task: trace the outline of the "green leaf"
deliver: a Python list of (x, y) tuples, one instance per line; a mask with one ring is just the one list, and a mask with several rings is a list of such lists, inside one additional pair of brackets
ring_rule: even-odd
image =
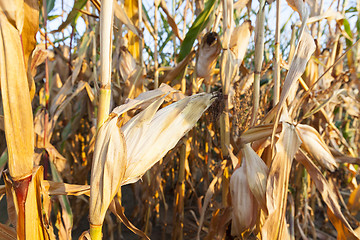
[(47, 15), (53, 10), (55, 2), (55, 0), (46, 0), (46, 5)]
[[(350, 25), (347, 19), (344, 18), (343, 21), (344, 28), (345, 32), (349, 35), (348, 36), (352, 38), (353, 36), (350, 26)], [(350, 41), (350, 40), (346, 38), (346, 43), (348, 47), (352, 45), (352, 41)]]
[(0, 157), (0, 169), (1, 169), (5, 166), (6, 162), (7, 164), (8, 156), (7, 148), (2, 154)]
[(84, 7), (88, 0), (76, 0), (72, 9), (68, 15), (67, 18), (59, 27), (55, 32), (59, 32), (66, 28), (70, 23), (74, 27), (79, 16), (82, 14), (79, 10), (80, 10)]
[(62, 15), (51, 15), (49, 16), (48, 16), (47, 20), (48, 18), (48, 22), (49, 21), (53, 20), (61, 16)]
[(210, 18), (210, 17), (213, 13), (214, 12), (215, 0), (208, 0), (206, 3), (204, 10), (199, 14), (190, 28), (185, 37), (185, 38), (180, 47), (180, 51), (178, 57), (178, 63), (182, 60), (191, 52), (193, 45), (195, 41), (198, 36), (206, 26)]
[[(60, 203), (63, 210), (62, 213), (63, 218), (67, 217), (69, 225), (72, 226), (73, 226), (73, 214), (71, 208), (70, 203), (68, 199), (67, 195), (60, 195), (59, 198)], [(51, 160), (50, 162), (50, 166), (53, 179), (54, 182), (63, 182), (63, 181), (60, 175), (53, 162)]]

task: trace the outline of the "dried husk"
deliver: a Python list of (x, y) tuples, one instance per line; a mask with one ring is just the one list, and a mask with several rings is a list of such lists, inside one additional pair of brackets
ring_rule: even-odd
[(176, 144), (195, 124), (201, 116), (204, 111), (210, 106), (215, 99), (213, 94), (200, 93), (192, 96), (187, 97), (163, 108), (155, 113), (155, 112), (164, 100), (160, 99), (151, 105), (143, 112), (133, 118), (122, 127), (128, 148), (127, 165), (124, 180), (122, 184), (126, 184), (136, 182), (149, 169), (166, 154), (169, 150), (173, 148)]
[(218, 38), (218, 34), (214, 32), (208, 32), (203, 38), (200, 47), (199, 47), (197, 60), (196, 67), (196, 71), (197, 77), (200, 77), (205, 78), (211, 75), (218, 56), (219, 55), (221, 50), (221, 46), (220, 42)]
[(119, 69), (121, 76), (124, 81), (127, 81), (136, 69), (136, 62), (129, 51), (126, 47), (122, 46), (120, 49), (119, 64)]
[(232, 31), (229, 48), (230, 48), (233, 53), (234, 53), (237, 64), (241, 64), (245, 55), (250, 39), (252, 29), (251, 22), (252, 21), (247, 20), (239, 26), (238, 26)]
[(117, 124), (118, 118), (115, 117), (105, 122), (99, 130), (96, 140), (92, 165), (90, 191), (90, 208), (89, 213), (90, 223), (93, 225), (102, 225), (107, 210), (111, 202), (118, 190), (124, 175), (126, 167), (126, 143), (122, 132), (120, 128)]
[(255, 225), (257, 216), (258, 206), (257, 202), (252, 193), (250, 189), (248, 181), (248, 177), (246, 173), (246, 161), (243, 161), (241, 167), (235, 170), (230, 179), (230, 191), (233, 211), (232, 212), (232, 218), (231, 235), (235, 236), (239, 236), (246, 230), (253, 227)]
[(308, 125), (299, 124), (295, 127), (302, 141), (302, 148), (304, 148), (310, 155), (314, 157), (319, 164), (324, 167), (333, 172), (337, 167), (336, 161), (329, 149), (318, 132), (312, 127)]
[(264, 162), (251, 147), (250, 144), (246, 144), (241, 150), (243, 154), (244, 160), (246, 163), (246, 173), (249, 187), (255, 198), (258, 202), (260, 207), (266, 212), (266, 188), (267, 178), (269, 170)]

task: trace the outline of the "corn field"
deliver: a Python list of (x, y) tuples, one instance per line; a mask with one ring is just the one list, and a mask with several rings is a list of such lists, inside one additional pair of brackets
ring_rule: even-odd
[(246, 239), (330, 239), (345, 240), (360, 239), (360, 63), (360, 1), (334, 0), (156, 0), (152, 1), (132, 0), (13, 0), (0, 0), (0, 239), (50, 239), (111, 239), (197, 240)]

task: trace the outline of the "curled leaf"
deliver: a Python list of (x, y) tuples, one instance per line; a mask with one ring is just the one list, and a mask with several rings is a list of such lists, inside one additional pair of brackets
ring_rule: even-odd
[(334, 158), (329, 149), (318, 132), (312, 127), (307, 125), (299, 124), (296, 127), (296, 128), (303, 143), (302, 142), (302, 147), (311, 155), (315, 158), (318, 163), (329, 170), (333, 172), (337, 167), (336, 162)]

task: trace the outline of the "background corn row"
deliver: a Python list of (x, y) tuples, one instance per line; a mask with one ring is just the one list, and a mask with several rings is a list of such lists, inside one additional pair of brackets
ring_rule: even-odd
[[(324, 1), (256, 1), (201, 0), (144, 2), (140, 0), (116, 1), (79, 0), (74, 2), (38, 1), (0, 2), (0, 71), (1, 75), (0, 138), (0, 168), (2, 172), (0, 187), (0, 235), (7, 239), (122, 239), (307, 239), (360, 239), (359, 144), (360, 89), (359, 72), (359, 3), (350, 1), (328, 3)], [(284, 20), (285, 12), (292, 12), (292, 17)]]

